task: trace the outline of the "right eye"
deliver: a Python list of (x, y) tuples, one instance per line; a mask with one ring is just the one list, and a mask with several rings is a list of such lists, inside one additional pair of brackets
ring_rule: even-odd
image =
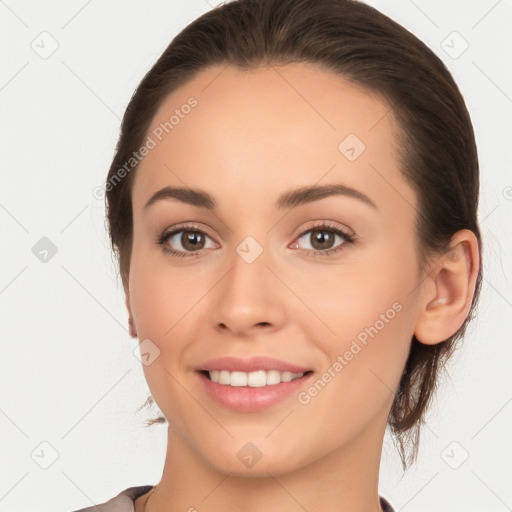
[(194, 256), (204, 249), (209, 249), (217, 247), (217, 244), (203, 231), (194, 226), (180, 226), (169, 231), (165, 231), (158, 237), (157, 242), (165, 252), (174, 256), (181, 257)]

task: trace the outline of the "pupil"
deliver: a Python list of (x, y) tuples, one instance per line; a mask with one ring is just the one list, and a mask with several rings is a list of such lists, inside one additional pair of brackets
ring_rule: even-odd
[[(314, 247), (318, 249), (323, 249), (330, 248), (332, 245), (333, 240), (333, 236), (329, 233), (325, 231), (315, 231), (316, 235), (313, 236), (313, 246), (316, 246), (317, 243), (320, 244), (320, 247)], [(325, 244), (325, 242), (329, 242), (330, 240), (331, 244), (326, 247), (321, 244)]]
[(205, 241), (202, 238), (202, 234), (197, 232), (188, 232), (183, 234), (182, 239), (182, 245), (187, 249), (197, 250), (199, 248), (200, 250), (201, 243)]

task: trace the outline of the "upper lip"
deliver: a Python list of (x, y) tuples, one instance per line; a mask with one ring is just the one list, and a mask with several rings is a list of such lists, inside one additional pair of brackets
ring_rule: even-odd
[(312, 370), (310, 369), (275, 358), (265, 356), (261, 356), (246, 358), (242, 358), (231, 356), (227, 356), (209, 360), (200, 365), (197, 369), (200, 371), (212, 371), (216, 370), (239, 371), (248, 373), (253, 371), (262, 370), (274, 370), (282, 372), (287, 371), (297, 373), (304, 373)]

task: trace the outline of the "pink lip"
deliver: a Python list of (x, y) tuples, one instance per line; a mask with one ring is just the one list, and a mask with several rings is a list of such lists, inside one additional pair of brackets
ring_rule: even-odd
[(209, 371), (216, 370), (239, 371), (248, 372), (260, 370), (276, 370), (281, 372), (288, 371), (298, 373), (303, 373), (312, 369), (299, 366), (274, 358), (263, 356), (252, 357), (247, 359), (243, 359), (231, 356), (218, 358), (207, 361), (196, 369)]
[(306, 380), (309, 380), (312, 374), (309, 374), (290, 382), (262, 387), (234, 387), (213, 382), (202, 373), (196, 372), (208, 395), (220, 405), (241, 412), (256, 412), (261, 411), (281, 401), (293, 394), (297, 394), (300, 388), (305, 385)]
[[(269, 357), (255, 357), (248, 359), (242, 359), (234, 357), (225, 357), (208, 361), (201, 365), (196, 373), (208, 396), (224, 407), (241, 412), (256, 412), (261, 411), (297, 393), (313, 375), (310, 369), (302, 367)], [(276, 370), (282, 372), (287, 371), (299, 373), (311, 372), (302, 377), (289, 382), (263, 387), (234, 387), (213, 382), (203, 373), (203, 371), (221, 370), (249, 372), (259, 370)]]

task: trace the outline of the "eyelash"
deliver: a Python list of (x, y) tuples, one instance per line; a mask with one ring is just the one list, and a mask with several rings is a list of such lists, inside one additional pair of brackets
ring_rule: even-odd
[[(324, 221), (304, 231), (295, 238), (300, 239), (305, 235), (314, 231), (326, 231), (331, 232), (340, 236), (344, 239), (344, 242), (334, 248), (325, 250), (303, 249), (298, 250), (307, 251), (308, 255), (312, 252), (316, 255), (327, 256), (338, 253), (343, 250), (347, 244), (353, 244), (356, 239), (355, 235), (348, 233), (337, 226), (332, 225)], [(174, 257), (187, 257), (200, 255), (202, 250), (190, 252), (177, 251), (169, 248), (165, 245), (169, 239), (178, 233), (183, 232), (197, 232), (211, 238), (202, 230), (196, 225), (183, 225), (175, 227), (172, 231), (167, 232), (165, 231), (155, 239), (155, 243), (161, 247), (163, 251)]]

